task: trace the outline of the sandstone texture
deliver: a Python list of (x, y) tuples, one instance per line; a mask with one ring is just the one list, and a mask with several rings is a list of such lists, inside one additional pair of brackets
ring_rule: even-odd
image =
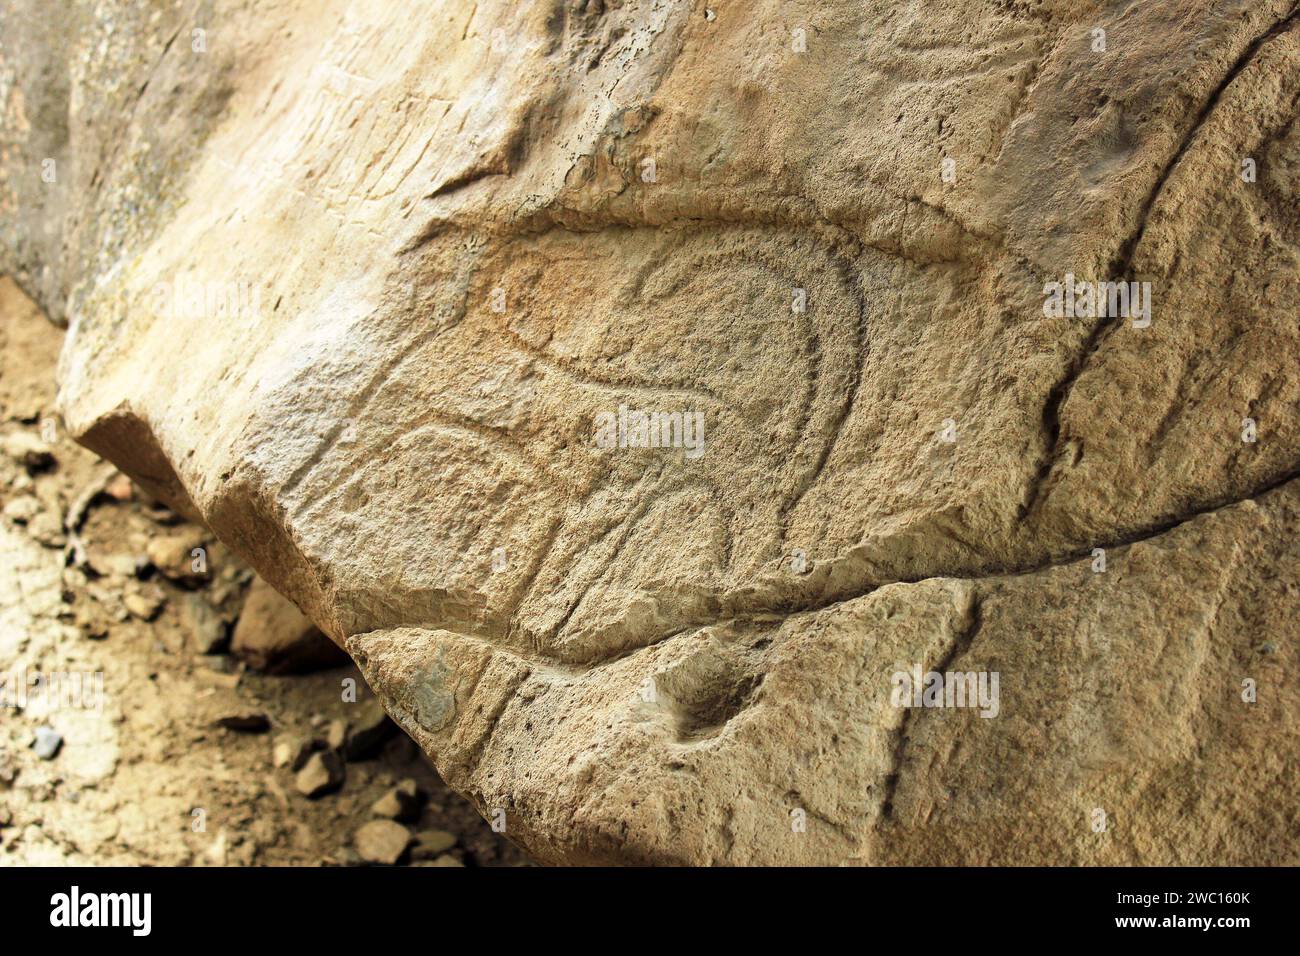
[(347, 660), (337, 646), (331, 642), (288, 600), (263, 581), (257, 579), (251, 587), (232, 637), (231, 652), (255, 669), (275, 674), (302, 672), (335, 666)]
[[(1300, 862), (1296, 629), (1300, 626), (1299, 338), (1300, 10), (1292, 0), (1106, 2), (549, 0), (455, 2), (73, 3), (56, 19), (36, 0), (0, 0), (0, 266), (69, 329), (58, 374), (65, 427), (153, 495), (206, 526), (354, 658), (390, 713), (483, 815), (543, 862), (730, 864), (1275, 864)], [(999, 675), (997, 711), (896, 706), (894, 676), (914, 670)], [(1046, 288), (1072, 280), (1149, 283), (1149, 317), (1048, 310)], [(703, 423), (702, 443), (604, 448), (601, 431), (649, 410)]]

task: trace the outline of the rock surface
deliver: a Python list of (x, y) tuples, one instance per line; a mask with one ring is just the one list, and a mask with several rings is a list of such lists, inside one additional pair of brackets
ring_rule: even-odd
[[(52, 26), (34, 0), (2, 0), (0, 265), (70, 329), (60, 368), (62, 415), (75, 436), (178, 511), (199, 519), (356, 659), (392, 714), (488, 819), (543, 860), (571, 862), (866, 863), (1296, 863), (1300, 483), (1297, 356), (1300, 14), (1292, 1), (1007, 4), (867, 2), (639, 3), (448, 1), (413, 19), (403, 4), (292, 3), (195, 20), (186, 6), (97, 3)], [(915, 669), (1000, 675), (998, 713), (894, 706), (894, 675)], [(1046, 313), (1045, 289), (1069, 277), (1150, 283), (1151, 322)], [(600, 431), (629, 410), (703, 417), (703, 445), (601, 448)]]
[(422, 796), (415, 781), (409, 779), (401, 781), (372, 804), (371, 811), (374, 815), (402, 822), (411, 822), (418, 819), (422, 800)]
[(231, 652), (255, 669), (275, 674), (299, 673), (336, 666), (346, 661), (346, 656), (295, 606), (259, 578), (252, 585), (232, 637)]
[(361, 859), (365, 862), (383, 865), (394, 865), (403, 857), (411, 841), (410, 832), (403, 826), (390, 820), (376, 820), (367, 823), (359, 828), (355, 836), (355, 847)]
[(43, 760), (52, 760), (58, 755), (63, 743), (62, 735), (51, 728), (42, 726), (37, 728), (35, 732), (32, 747), (38, 757)]
[(342, 760), (332, 751), (320, 751), (312, 754), (295, 776), (295, 786), (299, 793), (309, 798), (316, 798), (339, 788), (343, 783), (346, 775)]
[(434, 860), (444, 856), (447, 851), (454, 847), (457, 841), (454, 835), (444, 830), (426, 830), (418, 832), (415, 836), (415, 843), (410, 852), (413, 860)]
[(359, 716), (353, 724), (343, 727), (341, 750), (346, 760), (350, 762), (363, 761), (371, 758), (380, 751), (388, 740), (392, 739), (397, 732), (397, 728), (381, 706), (373, 702), (368, 702), (361, 707)]

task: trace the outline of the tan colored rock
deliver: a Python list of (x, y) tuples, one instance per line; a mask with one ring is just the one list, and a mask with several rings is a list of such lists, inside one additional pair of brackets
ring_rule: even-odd
[[(1300, 18), (1288, 0), (1160, 0), (1139, 5), (802, 2), (619, 4), (447, 2), (414, 19), (402, 4), (233, 10), (197, 53), (186, 14), (111, 2), (119, 39), (90, 55), (87, 9), (38, 37), (25, 14), (0, 58), (8, 88), (0, 150), (0, 264), (70, 326), (60, 370), (62, 415), (72, 433), (180, 512), (198, 518), (358, 661), (390, 712), (454, 785), (542, 860), (563, 862), (812, 863), (1295, 863), (1296, 729), (1297, 526), (1300, 240), (1294, 213), (1300, 156)], [(896, 684), (912, 671), (1000, 676), (997, 708), (895, 707)], [(1053, 312), (1049, 290), (1066, 280), (1150, 283), (1150, 318)], [(667, 415), (669, 447), (637, 447), (637, 411)], [(62, 178), (32, 175), (49, 157)], [(45, 79), (73, 63), (66, 88)]]
[(277, 674), (297, 673), (338, 665), (346, 660), (345, 654), (290, 602), (259, 578), (251, 587), (232, 636), (231, 652), (255, 669)]
[(5, 516), (17, 524), (26, 524), (40, 513), (41, 507), (39, 500), (30, 494), (11, 498), (4, 506), (3, 512)]
[(362, 825), (357, 831), (354, 838), (354, 845), (360, 857), (365, 862), (384, 865), (394, 865), (403, 857), (411, 841), (410, 832), (403, 826), (390, 820), (375, 820)]
[(295, 779), (295, 788), (304, 796), (313, 799), (335, 791), (343, 784), (345, 777), (345, 768), (339, 756), (331, 751), (326, 750), (312, 753), (297, 772)]
[(302, 769), (314, 753), (322, 749), (321, 742), (299, 735), (292, 735), (280, 739), (275, 744), (272, 751), (272, 765), (278, 768), (287, 768), (296, 773)]
[(283, 768), (289, 766), (293, 759), (294, 755), (294, 747), (289, 741), (279, 741), (273, 746), (271, 760), (273, 767), (278, 768)]
[(333, 720), (326, 726), (326, 745), (332, 750), (342, 750), (346, 743), (348, 735), (348, 728), (346, 722), (339, 720)]
[[(1006, 576), (894, 584), (823, 610), (721, 622), (583, 672), (557, 668), (447, 632), (378, 631), (349, 642), (379, 692), (404, 704), (393, 715), (437, 761), (448, 782), (475, 797), (488, 819), (502, 811), (507, 833), (550, 862), (692, 862), (749, 864), (810, 862), (1019, 864), (1046, 859), (1072, 864), (1187, 863), (1205, 860), (1293, 862), (1294, 849), (1276, 844), (1276, 808), (1294, 803), (1296, 784), (1276, 778), (1267, 800), (1251, 784), (1290, 751), (1285, 732), (1295, 643), (1264, 648), (1264, 639), (1300, 623), (1292, 592), (1300, 585), (1300, 550), (1293, 536), (1275, 533), (1300, 519), (1300, 489), (1289, 487), (1188, 521), (1161, 535), (1107, 551), (1106, 571), (1097, 574), (1091, 557)], [(894, 674), (913, 670), (1000, 674), (997, 716), (983, 719), (978, 710), (893, 707)], [(1107, 832), (1091, 829), (1097, 808), (1106, 813)], [(1255, 702), (1242, 700), (1246, 679), (1258, 688)], [(528, 778), (511, 768), (527, 753)]]
[(412, 822), (418, 818), (423, 799), (415, 780), (407, 778), (388, 790), (372, 804), (371, 811), (373, 815), (403, 822)]
[(204, 529), (190, 527), (156, 537), (149, 541), (146, 552), (151, 562), (163, 575), (172, 580), (191, 585), (196, 585), (206, 580), (210, 574)]
[(140, 584), (130, 581), (123, 597), (123, 603), (132, 616), (144, 621), (154, 620), (166, 602), (166, 595), (158, 585), (150, 583), (146, 584)]
[(51, 467), (55, 461), (50, 446), (34, 434), (24, 431), (14, 431), (0, 438), (0, 450), (15, 462), (30, 471), (38, 471)]
[(446, 852), (456, 845), (457, 839), (455, 835), (445, 830), (434, 829), (420, 831), (415, 834), (415, 842), (411, 849), (411, 858), (416, 861), (427, 860), (435, 860), (446, 856)]

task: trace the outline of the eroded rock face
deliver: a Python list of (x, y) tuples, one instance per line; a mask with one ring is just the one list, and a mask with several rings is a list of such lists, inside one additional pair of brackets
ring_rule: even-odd
[[(571, 862), (1295, 863), (1296, 809), (1297, 341), (1300, 18), (1291, 2), (1101, 4), (560, 2), (298, 3), (223, 11), (87, 3), (53, 26), (34, 3), (6, 1), (3, 10), (0, 264), (70, 325), (60, 373), (63, 416), (77, 438), (210, 528), (356, 658), (396, 718), (429, 752), (446, 778), (542, 859)], [(997, 707), (899, 707), (895, 675), (915, 670), (999, 675)], [(1049, 283), (1134, 281), (1151, 309), (1120, 316), (1050, 308)], [(637, 447), (637, 411), (666, 415), (668, 447)]]

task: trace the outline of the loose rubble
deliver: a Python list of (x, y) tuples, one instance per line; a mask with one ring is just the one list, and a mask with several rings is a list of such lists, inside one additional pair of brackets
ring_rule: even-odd
[(346, 777), (343, 761), (333, 751), (322, 751), (311, 754), (295, 778), (295, 786), (299, 793), (311, 800), (340, 789)]
[(418, 819), (423, 800), (423, 796), (415, 780), (407, 779), (400, 782), (372, 804), (371, 811), (375, 816), (387, 818), (400, 822), (412, 822)]
[(53, 760), (58, 754), (63, 744), (63, 736), (51, 728), (42, 726), (36, 729), (32, 748), (38, 757), (43, 760)]
[(244, 660), (254, 669), (274, 674), (301, 673), (347, 663), (347, 655), (325, 636), (289, 601), (264, 582), (255, 580), (250, 590), (234, 632), (231, 645), (232, 653)]
[(410, 832), (406, 827), (389, 820), (375, 820), (363, 825), (357, 832), (355, 838), (355, 847), (362, 860), (369, 863), (384, 865), (394, 865), (403, 857), (411, 840)]
[[(525, 863), (523, 854), (491, 831), (475, 810), (447, 789), (410, 741), (378, 718), (364, 680), (352, 665), (283, 677), (259, 675), (229, 653), (229, 634), (239, 616), (253, 574), (205, 530), (189, 524), (67, 438), (52, 416), (53, 369), (62, 336), (5, 280), (0, 280), (0, 624), (0, 678), (17, 673), (103, 674), (104, 698), (51, 711), (33, 696), (24, 707), (0, 709), (0, 859), (24, 865), (339, 865), (347, 862), (339, 848), (371, 817), (370, 806), (408, 779), (433, 796), (419, 811), (422, 827), (450, 826), (467, 835), (458, 853), (472, 866)], [(370, 726), (369, 756), (343, 772), (340, 750), (322, 758), (327, 790), (310, 799), (299, 792), (294, 778), (326, 744), (324, 726)], [(345, 680), (356, 686), (355, 703), (342, 699)], [(330, 791), (330, 774), (346, 778)]]

